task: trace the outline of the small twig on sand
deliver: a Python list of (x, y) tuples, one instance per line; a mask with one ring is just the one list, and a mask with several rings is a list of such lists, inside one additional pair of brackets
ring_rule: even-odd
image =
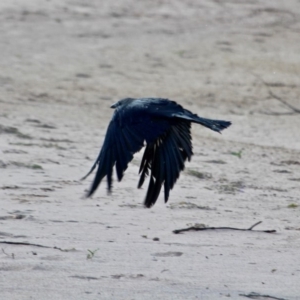
[(5, 244), (16, 245), (31, 246), (45, 248), (54, 249), (59, 250), (63, 252), (67, 252), (71, 250), (74, 250), (72, 249), (63, 249), (58, 247), (54, 247), (46, 246), (38, 244), (24, 242), (20, 242), (4, 241), (0, 241), (0, 244)]
[[(288, 107), (294, 112), (292, 113), (280, 113), (283, 114), (293, 114), (300, 113), (300, 109), (298, 109), (288, 103), (280, 97), (276, 95), (269, 89), (269, 95), (282, 103)], [(280, 114), (279, 112), (278, 115)]]
[(10, 256), (8, 253), (7, 254), (3, 248), (2, 247), (2, 252), (7, 256), (14, 259), (15, 257), (14, 253), (13, 252)]
[(279, 113), (271, 112), (266, 113), (264, 114), (271, 115), (292, 115), (300, 113), (300, 109), (298, 109), (293, 106), (287, 102), (277, 95), (273, 93), (271, 89), (270, 88), (270, 84), (264, 81), (264, 79), (259, 75), (252, 72), (250, 73), (255, 76), (268, 90), (270, 96), (279, 101), (286, 106), (292, 110), (292, 112)]
[(182, 232), (189, 231), (195, 231), (212, 230), (230, 230), (249, 231), (261, 232), (270, 233), (274, 233), (277, 231), (275, 230), (252, 230), (254, 227), (262, 223), (262, 221), (259, 221), (247, 229), (244, 229), (232, 227), (200, 227), (194, 226), (182, 229), (178, 229), (173, 231), (173, 233), (177, 234)]
[(260, 221), (256, 223), (246, 230), (251, 230), (258, 225), (262, 223), (262, 221)]
[(268, 299), (281, 300), (288, 300), (284, 298), (280, 298), (268, 295), (259, 294), (259, 293), (252, 292), (249, 294), (240, 294), (238, 295), (253, 299), (260, 299), (264, 298)]

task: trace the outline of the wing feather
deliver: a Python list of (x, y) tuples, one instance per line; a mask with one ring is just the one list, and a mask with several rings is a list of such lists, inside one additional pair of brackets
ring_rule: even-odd
[(126, 170), (128, 166), (128, 162), (132, 161), (133, 156), (124, 139), (124, 138), (123, 134), (117, 134), (119, 135), (115, 135), (115, 149), (114, 149), (116, 153), (116, 169), (117, 175), (119, 182), (123, 177), (124, 171)]
[(153, 159), (154, 149), (154, 145), (147, 145), (145, 150), (143, 156), (140, 167), (139, 173), (140, 175), (141, 173), (140, 178), (138, 185), (138, 188), (141, 188), (144, 182), (145, 178), (149, 175), (149, 171), (151, 168), (151, 163)]

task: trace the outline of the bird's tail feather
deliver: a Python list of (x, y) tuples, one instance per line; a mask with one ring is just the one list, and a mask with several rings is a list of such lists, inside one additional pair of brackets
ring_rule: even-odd
[(194, 122), (202, 125), (214, 131), (219, 132), (220, 132), (225, 129), (231, 125), (231, 122), (222, 120), (217, 120), (207, 119), (196, 116), (195, 117), (192, 122)]
[(188, 112), (183, 114), (184, 113), (173, 114), (174, 117), (178, 117), (179, 118), (188, 120), (191, 122), (200, 124), (214, 131), (219, 132), (220, 132), (225, 129), (231, 125), (231, 122), (222, 120), (216, 120), (203, 118), (198, 116), (198, 115)]

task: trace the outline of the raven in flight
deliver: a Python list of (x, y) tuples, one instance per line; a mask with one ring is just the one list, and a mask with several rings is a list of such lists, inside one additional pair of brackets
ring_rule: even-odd
[(83, 179), (90, 175), (94, 169), (98, 166), (97, 173), (90, 189), (86, 196), (89, 197), (94, 193), (103, 178), (107, 177), (108, 190), (110, 193), (112, 186), (112, 178), (113, 168), (115, 165), (118, 180), (121, 181), (130, 161), (133, 159), (133, 155), (140, 150), (146, 141), (146, 146), (140, 166), (140, 179), (138, 185), (138, 189), (142, 186), (146, 177), (150, 174), (150, 181), (144, 204), (149, 208), (154, 205), (160, 193), (161, 188), (164, 183), (164, 198), (167, 203), (169, 194), (184, 167), (186, 159), (190, 160), (193, 154), (192, 150), (191, 123), (198, 123), (214, 131), (219, 132), (231, 125), (231, 122), (219, 120), (213, 120), (202, 118), (185, 109), (174, 101), (160, 98), (127, 98), (119, 101), (111, 106), (115, 111), (107, 130), (103, 146), (97, 159), (89, 172)]

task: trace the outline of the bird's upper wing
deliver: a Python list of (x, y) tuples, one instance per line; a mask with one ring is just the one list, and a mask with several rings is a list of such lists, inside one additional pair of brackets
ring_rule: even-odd
[(160, 119), (155, 120), (152, 116), (147, 113), (147, 107), (139, 106), (133, 106), (135, 107), (117, 109), (108, 127), (104, 142), (102, 148), (96, 161), (90, 171), (83, 179), (90, 175), (94, 169), (98, 166), (96, 175), (91, 187), (87, 195), (87, 197), (91, 196), (95, 191), (105, 176), (107, 176), (108, 191), (111, 191), (113, 167), (116, 166), (117, 177), (119, 181), (122, 179), (124, 171), (128, 168), (128, 163), (132, 160), (134, 153), (138, 152), (143, 146), (145, 140), (148, 143), (152, 143), (170, 127), (168, 120)]

